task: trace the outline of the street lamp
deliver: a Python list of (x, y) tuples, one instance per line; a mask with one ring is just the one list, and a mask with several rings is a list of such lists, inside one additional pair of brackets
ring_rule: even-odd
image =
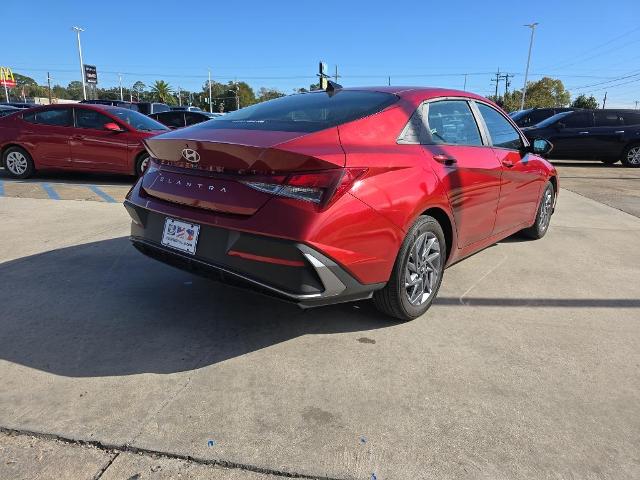
[(83, 89), (83, 99), (85, 100), (87, 99), (86, 86), (85, 81), (84, 68), (82, 54), (80, 36), (80, 32), (83, 32), (84, 30), (82, 27), (75, 26), (71, 29), (77, 33), (77, 41), (79, 57), (81, 76), (82, 83)]
[(525, 97), (526, 93), (527, 85), (528, 74), (531, 56), (532, 47), (534, 38), (534, 34), (536, 26), (540, 23), (537, 22), (533, 22), (535, 23), (523, 25), (531, 29), (530, 45), (529, 46), (527, 63), (525, 73), (523, 90), (522, 94), (520, 110), (524, 110)]

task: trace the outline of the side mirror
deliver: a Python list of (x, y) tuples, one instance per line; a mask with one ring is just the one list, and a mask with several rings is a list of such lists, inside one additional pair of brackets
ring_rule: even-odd
[(566, 127), (565, 123), (561, 122), (557, 122), (555, 125), (556, 129), (561, 130), (565, 128)]
[(548, 140), (540, 138), (535, 138), (532, 142), (531, 150), (534, 154), (543, 155), (543, 156), (548, 154), (553, 150), (553, 145)]
[(103, 128), (106, 130), (116, 133), (124, 132), (125, 130), (116, 123), (115, 122), (112, 122), (104, 124)]

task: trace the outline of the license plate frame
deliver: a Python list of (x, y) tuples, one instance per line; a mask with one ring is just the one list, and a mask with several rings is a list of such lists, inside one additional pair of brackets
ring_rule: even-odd
[(187, 254), (192, 255), (196, 254), (197, 245), (200, 229), (200, 225), (182, 220), (166, 217), (162, 234), (161, 241), (162, 245)]

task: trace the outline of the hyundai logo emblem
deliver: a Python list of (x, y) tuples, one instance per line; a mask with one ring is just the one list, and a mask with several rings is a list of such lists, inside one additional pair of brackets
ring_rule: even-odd
[(200, 156), (198, 152), (194, 150), (189, 148), (186, 148), (182, 150), (182, 157), (187, 161), (191, 163), (198, 163), (200, 160)]

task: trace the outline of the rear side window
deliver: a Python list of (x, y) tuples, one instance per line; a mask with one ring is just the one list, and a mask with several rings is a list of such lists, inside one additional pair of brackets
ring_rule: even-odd
[(313, 132), (343, 124), (376, 113), (395, 103), (399, 99), (395, 95), (382, 92), (347, 90), (339, 90), (331, 95), (324, 91), (299, 94), (282, 97), (257, 104), (228, 113), (214, 121), (203, 123), (193, 128), (218, 129), (269, 130), (280, 131)]
[(612, 127), (619, 126), (623, 125), (623, 121), (622, 116), (615, 112), (596, 111), (594, 112), (595, 122), (595, 127)]
[(623, 112), (621, 116), (622, 116), (624, 124), (625, 125), (640, 125), (640, 113), (630, 112)]
[(504, 116), (490, 106), (481, 103), (477, 103), (478, 108), (484, 120), (494, 147), (518, 150), (522, 147), (522, 141), (518, 132)]
[(585, 128), (593, 126), (593, 116), (591, 113), (583, 112), (573, 112), (573, 113), (564, 117), (561, 121), (566, 128)]
[(104, 129), (104, 125), (108, 123), (114, 123), (112, 119), (101, 113), (93, 110), (85, 109), (78, 109), (75, 109), (76, 126), (79, 128), (84, 128), (101, 130)]
[(38, 111), (24, 114), (23, 119), (28, 122), (52, 126), (71, 126), (71, 109), (67, 108), (62, 109), (51, 109)]
[(185, 116), (186, 125), (191, 125), (199, 123), (205, 121), (210, 119), (206, 116), (202, 114), (194, 112), (187, 112), (186, 111)]
[(555, 114), (553, 110), (535, 110), (530, 113), (527, 124), (524, 126), (530, 126), (535, 125), (545, 119)]
[(180, 128), (185, 126), (184, 113), (176, 111), (177, 112), (168, 112), (157, 115), (157, 119), (169, 127)]
[(472, 145), (470, 146), (483, 145), (477, 124), (473, 116), (468, 103), (463, 100), (444, 100), (429, 103), (426, 105), (427, 111), (428, 131), (434, 144)]

